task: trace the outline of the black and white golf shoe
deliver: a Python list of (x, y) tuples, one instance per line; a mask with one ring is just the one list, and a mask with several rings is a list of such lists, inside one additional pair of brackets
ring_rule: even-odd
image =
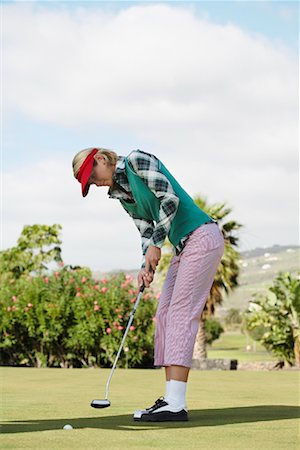
[(188, 415), (187, 408), (175, 408), (166, 401), (164, 397), (160, 397), (160, 398), (156, 400), (154, 404), (149, 408), (144, 409), (135, 411), (133, 418), (136, 421), (161, 422), (164, 421), (188, 421)]

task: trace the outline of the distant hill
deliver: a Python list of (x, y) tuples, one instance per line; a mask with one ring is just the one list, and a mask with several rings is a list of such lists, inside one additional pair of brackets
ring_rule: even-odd
[[(267, 287), (271, 285), (276, 274), (280, 271), (288, 271), (295, 275), (300, 269), (300, 246), (288, 246), (274, 245), (271, 247), (260, 247), (250, 250), (240, 252), (241, 257), (238, 262), (240, 267), (239, 286), (236, 290), (228, 295), (223, 291), (224, 303), (216, 309), (216, 316), (223, 317), (229, 308), (238, 308), (243, 311), (247, 306), (254, 292), (267, 292)], [(139, 269), (124, 270), (120, 268), (112, 272), (104, 272), (94, 271), (93, 275), (95, 279), (99, 279), (117, 272), (121, 271), (131, 275), (136, 282)], [(152, 286), (156, 291), (160, 290), (163, 281), (157, 272)]]
[(241, 257), (239, 261), (240, 270), (239, 281), (239, 287), (227, 296), (224, 292), (224, 301), (222, 305), (217, 308), (216, 315), (223, 316), (229, 308), (238, 308), (242, 310), (246, 309), (249, 301), (251, 300), (253, 292), (267, 292), (267, 288), (272, 284), (273, 280), (278, 272), (290, 272), (295, 276), (300, 270), (300, 246), (286, 246), (274, 245), (271, 247), (257, 248), (248, 251), (240, 252)]
[(276, 244), (275, 244), (271, 247), (258, 247), (254, 249), (245, 251), (244, 252), (240, 252), (240, 254), (243, 258), (247, 258), (263, 256), (266, 253), (273, 253), (271, 254), (282, 253), (283, 251), (287, 251), (287, 253), (292, 253), (295, 251), (299, 250), (300, 246), (284, 246)]

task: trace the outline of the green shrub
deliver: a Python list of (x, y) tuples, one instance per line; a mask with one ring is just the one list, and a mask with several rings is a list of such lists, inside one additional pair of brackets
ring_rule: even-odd
[(213, 318), (208, 318), (210, 319), (206, 319), (204, 323), (206, 340), (207, 344), (212, 344), (214, 340), (218, 339), (220, 336), (224, 331), (224, 330), (221, 324), (218, 320)]
[[(19, 365), (43, 367), (79, 367), (92, 366), (111, 367), (120, 344), (138, 293), (131, 277), (123, 273), (104, 278), (98, 282), (92, 278), (92, 274), (89, 268), (78, 268), (74, 270), (69, 266), (65, 266), (47, 276), (37, 276), (23, 275), (18, 278), (3, 276), (0, 288), (1, 328), (1, 363), (7, 365)], [(153, 290), (149, 287), (142, 295), (131, 327), (123, 347), (127, 348), (128, 367), (145, 367), (153, 365), (154, 317), (157, 304)], [(118, 363), (123, 368), (126, 362), (126, 355), (123, 348)]]

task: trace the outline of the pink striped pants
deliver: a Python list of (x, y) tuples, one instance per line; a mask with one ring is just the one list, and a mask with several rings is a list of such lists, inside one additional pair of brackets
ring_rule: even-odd
[(193, 352), (201, 315), (210, 292), (217, 269), (224, 252), (224, 237), (217, 223), (207, 223), (196, 228), (187, 240), (184, 248), (179, 255), (173, 255), (162, 290), (155, 316), (154, 361), (154, 366), (165, 366), (176, 365), (191, 367)]

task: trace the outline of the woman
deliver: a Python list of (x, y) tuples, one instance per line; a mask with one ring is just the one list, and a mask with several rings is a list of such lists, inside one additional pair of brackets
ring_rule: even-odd
[(173, 254), (157, 307), (154, 343), (154, 366), (165, 367), (166, 383), (166, 391), (164, 396), (158, 398), (150, 408), (139, 410), (134, 413), (134, 420), (143, 421), (188, 421), (188, 412), (186, 402), (186, 389), (189, 371), (192, 364), (193, 351), (201, 315), (211, 288), (218, 266), (224, 252), (224, 237), (216, 221), (198, 207), (192, 199), (155, 155), (139, 150), (132, 151), (127, 157), (117, 155), (114, 151), (101, 148), (88, 148), (77, 153), (73, 160), (73, 170), (75, 178), (81, 183), (82, 193), (84, 197), (88, 194), (90, 185), (109, 186), (108, 194), (110, 198), (118, 199), (124, 208), (134, 221), (141, 235), (143, 257), (138, 278), (139, 287), (144, 283), (147, 288), (153, 280), (155, 271), (161, 257), (161, 249), (167, 235), (173, 246)]

